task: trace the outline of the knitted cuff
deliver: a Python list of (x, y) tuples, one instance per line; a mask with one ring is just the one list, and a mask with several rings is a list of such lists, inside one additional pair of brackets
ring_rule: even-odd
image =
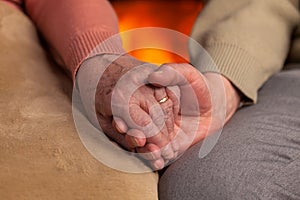
[(69, 69), (68, 71), (72, 73), (71, 75), (74, 82), (75, 80), (76, 72), (84, 60), (85, 60), (96, 55), (108, 53), (109, 54), (124, 54), (125, 50), (122, 47), (121, 37), (117, 34), (113, 34), (108, 32), (104, 32), (100, 30), (91, 30), (83, 33), (84, 34), (77, 35), (72, 39), (70, 44), (67, 50), (68, 53), (64, 62)]
[(245, 50), (238, 46), (233, 44), (223, 43), (212, 43), (205, 46), (205, 49), (211, 57), (214, 62), (215, 66), (209, 65), (204, 65), (200, 66), (200, 70), (202, 73), (209, 72), (214, 72), (219, 73), (223, 75), (231, 81), (245, 96), (246, 103), (256, 103), (257, 99), (257, 92), (258, 90), (267, 78), (262, 70), (263, 68), (256, 66), (261, 66), (261, 64)]

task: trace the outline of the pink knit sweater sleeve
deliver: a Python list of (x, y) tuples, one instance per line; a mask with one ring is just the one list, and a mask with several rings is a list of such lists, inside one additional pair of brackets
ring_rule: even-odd
[[(21, 4), (28, 15), (35, 24), (39, 32), (40, 32), (51, 48), (55, 50), (62, 59), (67, 72), (71, 75), (74, 81), (76, 72), (83, 60), (86, 59), (90, 52), (103, 41), (118, 32), (118, 22), (116, 14), (108, 1), (104, 0), (22, 0), (14, 0)], [(123, 53), (122, 44), (120, 38), (115, 38), (115, 40), (111, 40), (103, 45), (98, 49), (99, 53)]]

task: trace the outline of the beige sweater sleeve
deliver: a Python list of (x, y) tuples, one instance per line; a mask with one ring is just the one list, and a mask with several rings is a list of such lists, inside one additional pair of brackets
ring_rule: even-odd
[[(204, 10), (202, 11), (194, 25), (192, 33), (192, 37), (202, 45), (210, 55), (216, 64), (217, 69), (209, 66), (202, 66), (200, 70), (203, 73), (211, 71), (220, 73), (226, 77), (247, 97), (253, 102), (257, 102), (257, 91), (268, 78), (282, 68), (289, 50), (291, 36), (300, 19), (299, 14), (299, 0), (210, 0), (207, 4)], [(190, 49), (191, 63), (196, 64), (199, 57), (191, 44)]]

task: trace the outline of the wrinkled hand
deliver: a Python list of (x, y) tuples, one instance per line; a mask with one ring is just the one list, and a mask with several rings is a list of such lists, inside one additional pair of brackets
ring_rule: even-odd
[[(173, 102), (174, 130), (164, 142), (168, 143), (167, 147), (172, 149), (173, 153), (173, 160), (184, 152), (187, 148), (203, 139), (207, 136), (222, 128), (223, 125), (227, 122), (237, 109), (239, 104), (240, 98), (236, 90), (226, 78), (220, 75), (213, 73), (202, 74), (192, 66), (188, 64), (168, 64), (161, 67), (149, 75), (148, 82), (157, 87), (163, 87), (178, 86), (180, 93), (170, 89), (166, 89), (167, 94), (172, 101)], [(163, 168), (161, 167), (170, 161), (157, 153), (158, 148), (162, 153), (165, 147), (161, 148), (155, 144), (147, 140), (152, 146), (152, 148), (156, 150), (156, 158), (148, 161), (157, 169)]]
[[(174, 124), (173, 119), (174, 119), (173, 112), (173, 104), (171, 100), (167, 100), (163, 105), (158, 103), (159, 100), (167, 96), (165, 88), (158, 88), (154, 89), (153, 86), (145, 86), (148, 75), (158, 67), (153, 68), (154, 65), (144, 64), (124, 75), (118, 82), (114, 89), (112, 96), (112, 112), (117, 130), (121, 133), (126, 133), (125, 140), (131, 144), (130, 148), (135, 148), (140, 155), (148, 160), (156, 159), (157, 155), (154, 155), (157, 153), (165, 159), (169, 159), (174, 157), (174, 153), (168, 144), (169, 133), (173, 131)], [(156, 152), (150, 155), (147, 152)], [(154, 165), (160, 165), (157, 161)], [(161, 148), (164, 151), (158, 152)], [(160, 109), (162, 105), (164, 109)], [(131, 85), (126, 83), (131, 82)]]
[[(112, 58), (106, 57), (109, 66), (104, 73), (97, 86), (95, 99), (97, 118), (102, 128), (106, 134), (118, 143), (130, 150), (135, 150), (140, 153), (142, 157), (149, 161), (150, 165), (155, 169), (161, 169), (169, 162), (175, 159), (193, 144), (201, 140), (214, 131), (220, 128), (233, 114), (238, 107), (239, 97), (236, 91), (227, 79), (218, 75), (212, 73), (202, 74), (189, 64), (171, 64), (165, 65), (157, 69), (151, 65), (139, 61), (130, 56), (125, 55), (112, 62)], [(81, 76), (78, 76), (78, 85), (83, 100), (92, 98), (90, 92), (84, 92), (90, 90), (86, 81), (86, 77), (95, 77), (99, 76), (95, 71), (90, 69), (84, 71)], [(157, 102), (165, 96), (170, 97), (167, 101), (161, 104)], [(146, 84), (149, 76), (148, 82), (159, 88), (154, 88)], [(222, 87), (218, 84), (218, 80), (222, 82)], [(103, 56), (100, 60), (104, 61)]]
[[(106, 134), (115, 141), (124, 147), (130, 150), (134, 150), (134, 148), (144, 146), (146, 142), (146, 137), (150, 137), (149, 141), (153, 142), (159, 147), (164, 147), (167, 140), (168, 131), (171, 131), (164, 122), (164, 114), (159, 114), (160, 109), (156, 99), (166, 94), (164, 87), (155, 91), (152, 86), (147, 86), (145, 81), (149, 74), (155, 70), (156, 66), (139, 61), (128, 55), (117, 56), (115, 55), (102, 55), (89, 59), (81, 66), (77, 76), (78, 86), (82, 100), (89, 118), (95, 126), (99, 123)], [(167, 119), (173, 119), (173, 113), (169, 112)], [(109, 67), (104, 71), (100, 69), (106, 65)], [(93, 117), (93, 111), (96, 111), (96, 117)], [(93, 95), (96, 96), (93, 102)]]

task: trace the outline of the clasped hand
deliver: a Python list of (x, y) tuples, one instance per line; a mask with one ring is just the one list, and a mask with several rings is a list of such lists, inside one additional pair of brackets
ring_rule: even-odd
[[(188, 148), (193, 144), (202, 139), (208, 134), (208, 130), (212, 123), (212, 99), (207, 80), (202, 74), (189, 64), (168, 64), (161, 67), (145, 76), (143, 81), (151, 85), (139, 87), (132, 95), (129, 104), (124, 104), (124, 94), (130, 94), (126, 90), (126, 86), (121, 79), (120, 84), (116, 86), (115, 90), (118, 95), (113, 94), (112, 102), (120, 101), (120, 106), (117, 106), (113, 103), (111, 108), (118, 107), (119, 112), (113, 113), (115, 117), (114, 124), (117, 130), (121, 133), (125, 134), (129, 146), (134, 149), (155, 169), (160, 169), (177, 158)], [(135, 80), (141, 73), (141, 71), (131, 75), (126, 81)], [(142, 66), (140, 70), (146, 70)], [(129, 107), (129, 110), (123, 109)], [(124, 114), (129, 112), (129, 115)], [(219, 128), (222, 125), (218, 124)]]
[[(214, 131), (220, 129), (236, 110), (238, 103), (238, 96), (231, 85), (229, 81), (221, 80), (223, 87), (217, 86), (216, 81), (220, 76), (216, 74), (210, 73), (203, 75), (199, 71), (189, 64), (166, 64), (158, 68), (150, 64), (141, 62), (127, 55), (125, 55), (114, 61), (111, 65), (104, 73), (99, 82), (95, 98), (97, 118), (101, 127), (108, 136), (121, 145), (129, 150), (139, 153), (142, 158), (146, 160), (153, 169), (157, 170), (162, 168), (183, 154), (184, 151), (194, 144), (201, 140)], [(228, 97), (233, 97), (234, 101), (228, 102)], [(120, 70), (115, 70), (121, 66), (126, 66)]]

